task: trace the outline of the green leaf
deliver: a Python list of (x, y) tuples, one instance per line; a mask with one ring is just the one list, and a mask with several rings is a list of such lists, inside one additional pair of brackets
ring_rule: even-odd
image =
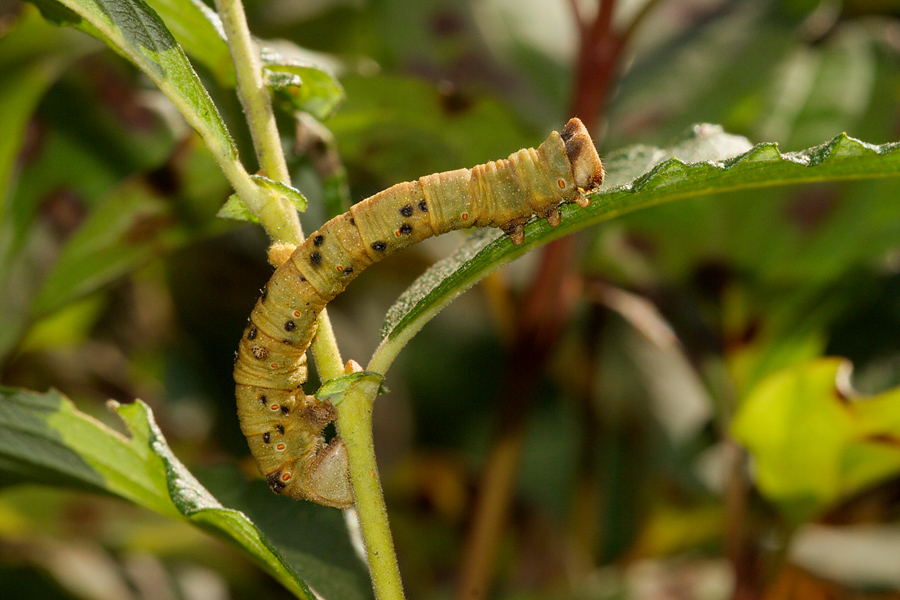
[(168, 249), (187, 241), (186, 231), (177, 225), (170, 201), (151, 189), (143, 179), (133, 178), (120, 185), (111, 193), (67, 242), (65, 246), (31, 306), (31, 315), (45, 315), (127, 273)]
[(4, 135), (0, 137), (0, 191), (3, 195), (0, 199), (0, 207), (6, 197), (15, 159), (21, 147), (25, 128), (32, 113), (43, 93), (61, 70), (63, 64), (59, 61), (53, 61), (57, 64), (39, 63), (11, 71), (5, 71), (0, 83), (0, 110), (4, 117)]
[[(19, 188), (8, 208), (16, 215), (3, 225), (16, 232), (5, 240), (12, 248), (0, 265), (0, 281), (6, 289), (15, 289), (17, 293), (0, 296), (0, 356), (4, 355), (19, 342), (29, 325), (146, 264), (155, 258), (201, 236), (224, 229), (228, 224), (212, 218), (230, 187), (213, 159), (197, 139), (181, 147), (180, 152), (166, 164), (167, 172), (178, 185), (163, 192), (154, 183), (153, 177), (132, 176), (118, 183), (79, 146), (70, 146), (67, 136), (48, 135), (43, 156), (23, 172)], [(56, 189), (68, 186), (84, 194), (79, 198), (89, 198), (89, 212), (76, 230), (64, 239), (62, 246), (48, 245), (46, 218), (35, 207)], [(93, 188), (109, 186), (105, 194)]]
[[(249, 177), (256, 186), (261, 195), (268, 198), (268, 202), (277, 203), (280, 198), (286, 198), (299, 212), (305, 212), (307, 205), (307, 200), (300, 191), (286, 184), (258, 175), (253, 175)], [(218, 212), (219, 217), (258, 223), (259, 219), (247, 207), (237, 194), (232, 194)]]
[(377, 354), (384, 354), (373, 361), (382, 370), (385, 359), (389, 362), (405, 342), (452, 299), (488, 274), (531, 250), (563, 236), (631, 212), (679, 199), (743, 189), (875, 177), (892, 177), (900, 174), (900, 143), (873, 146), (841, 134), (826, 144), (795, 153), (781, 153), (775, 144), (759, 144), (748, 149), (749, 143), (742, 138), (725, 134), (718, 126), (702, 125), (694, 127), (691, 137), (669, 150), (641, 147), (627, 149), (606, 158), (607, 181), (603, 190), (589, 195), (592, 204), (584, 210), (571, 203), (561, 208), (562, 224), (551, 228), (546, 221), (533, 221), (527, 226), (524, 244), (515, 246), (497, 231), (480, 230), (452, 256), (436, 264), (413, 284), (388, 313), (382, 331), (384, 338)]
[[(266, 84), (275, 90), (295, 108), (313, 115), (317, 119), (325, 119), (333, 114), (345, 97), (344, 89), (334, 76), (321, 67), (307, 61), (286, 57), (270, 48), (262, 48), (261, 53)], [(295, 51), (299, 52), (300, 48), (294, 47)]]
[(757, 487), (766, 497), (778, 504), (789, 518), (807, 521), (844, 497), (900, 473), (900, 387), (867, 399), (848, 398), (846, 380), (849, 370), (847, 362), (834, 358), (821, 358), (783, 370), (763, 380), (744, 399), (731, 427), (732, 434), (753, 454)]
[[(47, 89), (65, 70), (69, 65), (91, 49), (91, 45), (79, 44), (69, 36), (61, 35), (52, 36), (57, 31), (45, 23), (33, 9), (26, 9), (0, 40), (0, 69), (4, 75), (0, 79), (0, 112), (3, 116), (3, 134), (0, 139), (0, 226), (7, 227), (6, 209), (14, 163), (22, 145), (25, 129), (39, 101)], [(0, 248), (0, 257), (5, 253)]]
[(305, 211), (307, 207), (307, 200), (300, 191), (286, 184), (268, 178), (260, 175), (254, 175), (250, 177), (263, 191), (267, 195), (271, 198), (270, 202), (276, 202), (281, 197), (285, 198), (293, 205), (295, 209), (301, 212)]
[(319, 388), (315, 394), (316, 398), (322, 401), (329, 400), (335, 405), (338, 405), (347, 391), (359, 382), (363, 380), (379, 381), (379, 387), (378, 394), (384, 394), (389, 392), (388, 388), (383, 385), (384, 376), (380, 373), (369, 371), (358, 371), (332, 379), (327, 382)]
[[(3, 134), (0, 138), (0, 289), (17, 291), (0, 295), (0, 356), (4, 355), (23, 333), (30, 309), (29, 302), (37, 274), (42, 272), (46, 258), (46, 246), (42, 246), (43, 254), (36, 264), (33, 254), (22, 260), (27, 250), (35, 250), (43, 242), (39, 239), (46, 231), (32, 226), (39, 206), (33, 197), (20, 198), (17, 193), (22, 185), (21, 169), (16, 168), (27, 125), (48, 88), (63, 74), (70, 64), (99, 47), (96, 42), (74, 32), (63, 32), (47, 23), (33, 7), (25, 6), (16, 19), (10, 21), (8, 30), (0, 39), (0, 112), (3, 116)], [(48, 134), (42, 141), (47, 146), (52, 136)]]
[[(128, 405), (110, 404), (127, 426), (129, 438), (76, 410), (70, 400), (53, 390), (43, 394), (0, 386), (0, 470), (6, 483), (26, 481), (70, 486), (114, 495), (164, 515), (185, 520), (239, 546), (298, 598), (314, 598), (310, 585), (326, 598), (367, 598), (365, 579), (360, 564), (352, 555), (340, 515), (333, 510), (309, 505), (302, 511), (307, 522), (295, 521), (298, 527), (290, 534), (302, 537), (305, 526), (313, 529), (317, 538), (327, 540), (333, 552), (326, 554), (309, 545), (293, 544), (281, 537), (289, 552), (287, 556), (244, 513), (225, 507), (209, 493), (172, 453), (158, 428), (148, 407), (140, 400)], [(279, 510), (281, 514), (295, 506), (288, 500)], [(278, 532), (278, 523), (270, 522), (270, 530)], [(273, 500), (284, 500), (269, 493)], [(257, 511), (265, 512), (258, 504)]]
[(245, 221), (253, 223), (259, 223), (258, 217), (251, 212), (241, 200), (238, 194), (231, 194), (216, 216), (225, 219), (231, 219), (241, 221)]
[(214, 10), (199, 0), (148, 0), (147, 4), (157, 12), (186, 53), (209, 70), (215, 77), (219, 84), (225, 87), (234, 88), (236, 84), (234, 67), (220, 19)]
[(428, 173), (443, 171), (482, 163), (504, 156), (535, 141), (536, 133), (523, 125), (521, 118), (508, 107), (492, 99), (459, 93), (451, 89), (442, 89), (417, 79), (386, 76), (366, 77), (349, 74), (341, 80), (347, 91), (347, 99), (339, 112), (328, 121), (328, 126), (340, 142), (341, 156), (348, 168), (354, 166), (366, 173), (377, 173), (380, 179), (372, 183), (371, 194), (398, 181), (409, 181)]
[[(82, 19), (73, 25), (102, 40), (127, 58), (145, 73), (176, 106), (188, 122), (200, 135), (209, 149), (235, 185), (240, 185), (247, 176), (238, 160), (236, 147), (219, 113), (179, 45), (156, 13), (142, 0), (40, 0), (39, 5), (46, 15), (47, 7), (64, 7)], [(74, 19), (66, 18), (67, 23)]]

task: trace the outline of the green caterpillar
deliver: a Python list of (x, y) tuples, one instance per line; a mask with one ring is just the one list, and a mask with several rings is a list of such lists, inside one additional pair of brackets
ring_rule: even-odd
[(538, 148), (521, 149), (505, 159), (474, 167), (425, 176), (416, 181), (397, 184), (353, 206), (350, 211), (326, 223), (293, 251), (274, 273), (253, 310), (241, 341), (234, 371), (238, 412), (242, 431), (272, 491), (344, 509), (354, 502), (348, 479), (346, 447), (338, 437), (325, 446), (321, 430), (337, 416), (332, 403), (306, 395), (301, 387), (308, 375), (306, 350), (315, 334), (318, 314), (365, 268), (392, 253), (424, 239), (456, 229), (491, 226), (501, 228), (518, 245), (524, 240), (523, 225), (535, 214), (555, 226), (560, 222), (559, 203), (574, 201), (583, 207), (589, 203), (583, 192), (603, 182), (602, 165), (589, 134), (579, 119), (571, 119), (561, 133), (553, 132)]

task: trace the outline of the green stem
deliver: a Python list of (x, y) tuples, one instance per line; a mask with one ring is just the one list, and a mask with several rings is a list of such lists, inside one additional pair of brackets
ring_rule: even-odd
[[(372, 432), (372, 406), (378, 390), (378, 384), (369, 384), (350, 390), (338, 407), (337, 431), (347, 445), (350, 473), (362, 534), (367, 550), (373, 586), (378, 600), (402, 600), (404, 595), (376, 464)], [(235, 64), (238, 94), (245, 112), (261, 168), (271, 178), (286, 184), (291, 183), (273, 113), (269, 93), (264, 83), (258, 51), (250, 35), (241, 0), (216, 0), (216, 7), (225, 27), (228, 44)], [(254, 212), (273, 239), (299, 244), (304, 238), (296, 211), (285, 199), (279, 202), (268, 202), (261, 206), (247, 206)], [(318, 332), (311, 348), (321, 378), (324, 382), (345, 373), (327, 312), (323, 310), (319, 317)], [(243, 197), (242, 190), (236, 190)]]
[(290, 178), (271, 105), (271, 99), (263, 78), (263, 71), (258, 49), (251, 36), (241, 0), (215, 0), (216, 8), (223, 24), (235, 68), (238, 94), (246, 116), (261, 169), (271, 179), (290, 184)]
[(380, 383), (364, 380), (348, 390), (337, 407), (338, 415), (337, 425), (338, 433), (346, 445), (350, 459), (350, 476), (362, 534), (365, 544), (374, 591), (378, 600), (404, 600), (404, 594), (398, 565), (392, 539), (375, 457), (372, 433), (372, 408)]
[[(291, 185), (290, 177), (271, 105), (271, 98), (263, 80), (263, 73), (258, 49), (249, 32), (241, 0), (216, 0), (216, 8), (225, 29), (227, 41), (235, 68), (238, 95), (245, 113), (260, 167), (267, 176), (274, 180)], [(301, 226), (295, 209), (285, 198), (273, 203), (267, 198), (257, 200), (257, 195), (237, 189), (239, 195), (249, 210), (258, 216), (262, 224), (273, 239), (298, 245), (304, 238)]]

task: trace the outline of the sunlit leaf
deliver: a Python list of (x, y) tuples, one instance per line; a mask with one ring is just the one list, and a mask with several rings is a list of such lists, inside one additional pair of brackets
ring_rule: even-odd
[[(268, 198), (270, 202), (276, 202), (283, 198), (287, 199), (294, 208), (301, 212), (306, 211), (307, 201), (301, 192), (290, 186), (259, 175), (252, 175), (250, 178), (264, 197)], [(220, 218), (225, 218), (252, 222), (257, 223), (258, 219), (246, 206), (237, 194), (232, 194), (217, 214)]]
[(383, 394), (389, 391), (382, 383), (384, 378), (381, 374), (369, 371), (359, 371), (329, 380), (319, 388), (315, 394), (316, 398), (323, 401), (328, 400), (336, 405), (340, 403), (346, 391), (362, 380), (367, 380), (378, 381), (380, 384), (378, 393)]
[(261, 55), (267, 85), (282, 94), (295, 108), (309, 113), (317, 119), (325, 119), (333, 114), (345, 97), (344, 89), (333, 75), (316, 64), (286, 57), (270, 48), (263, 48)]
[[(308, 504), (289, 519), (297, 528), (291, 535), (302, 536), (306, 527), (319, 544), (331, 546), (331, 553), (322, 553), (316, 545), (291, 543), (288, 539), (277, 545), (243, 513), (223, 506), (186, 468), (169, 449), (148, 407), (141, 400), (127, 405), (111, 404), (127, 426), (128, 436), (122, 435), (78, 411), (69, 400), (55, 391), (41, 394), (2, 386), (0, 390), (0, 473), (4, 482), (37, 482), (69, 486), (114, 495), (164, 515), (185, 520), (240, 547), (298, 598), (366, 599), (370, 594), (362, 566), (354, 557), (339, 512)], [(272, 500), (285, 500), (278, 512), (297, 506), (289, 500), (275, 497), (258, 484), (259, 491), (268, 493)], [(249, 503), (245, 503), (264, 513), (259, 500)], [(278, 531), (278, 522), (267, 523), (270, 531)], [(313, 596), (309, 586), (315, 588), (320, 596)]]
[(822, 358), (784, 370), (765, 379), (744, 399), (732, 425), (732, 433), (751, 453), (754, 459), (754, 477), (761, 492), (780, 506), (789, 517), (804, 520), (816, 515), (837, 501), (866, 487), (900, 473), (900, 388), (869, 398), (847, 397), (846, 378), (849, 372), (847, 363), (837, 358)]

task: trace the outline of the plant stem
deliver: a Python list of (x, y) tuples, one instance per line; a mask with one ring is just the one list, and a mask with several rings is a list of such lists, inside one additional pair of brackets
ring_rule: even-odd
[[(244, 110), (261, 169), (272, 179), (291, 185), (290, 177), (271, 105), (269, 91), (265, 84), (258, 49), (250, 34), (241, 0), (216, 0), (216, 7), (223, 24), (235, 68), (238, 95)], [(274, 240), (298, 244), (305, 239), (296, 211), (286, 198), (260, 206), (248, 205)], [(342, 363), (327, 313), (323, 311), (319, 318), (319, 333), (313, 343), (311, 350), (323, 381), (342, 374)]]
[(238, 94), (246, 116), (260, 166), (264, 173), (272, 179), (290, 184), (290, 178), (272, 108), (269, 92), (263, 79), (263, 71), (258, 49), (251, 36), (242, 3), (238, 0), (215, 0), (216, 8), (224, 26), (229, 47), (235, 67)]
[(350, 459), (350, 475), (356, 507), (366, 550), (374, 590), (377, 600), (403, 600), (404, 594), (398, 565), (392, 539), (375, 457), (372, 433), (372, 407), (380, 385), (376, 382), (362, 381), (348, 391), (337, 407), (338, 415), (337, 425), (338, 433), (346, 445)]
[[(363, 383), (349, 391), (338, 407), (337, 431), (347, 446), (351, 481), (363, 537), (367, 550), (372, 581), (376, 596), (380, 600), (402, 600), (404, 595), (376, 464), (372, 432), (372, 406), (378, 390), (378, 384)], [(238, 94), (244, 109), (261, 168), (271, 178), (287, 185), (291, 183), (273, 113), (269, 93), (263, 80), (258, 51), (250, 35), (241, 0), (216, 0), (217, 11), (222, 19), (236, 72)], [(273, 239), (298, 244), (304, 239), (296, 211), (284, 198), (281, 202), (269, 202), (263, 206), (251, 207)], [(321, 380), (325, 381), (344, 374), (343, 365), (327, 312), (323, 310), (318, 318), (318, 331), (311, 348)]]
[[(272, 179), (290, 185), (291, 183), (272, 109), (270, 96), (263, 80), (262, 69), (258, 50), (249, 32), (241, 0), (216, 0), (216, 9), (222, 21), (235, 69), (238, 95), (244, 110), (261, 170)], [(259, 217), (262, 224), (274, 240), (298, 244), (303, 240), (303, 233), (295, 208), (285, 199), (275, 202), (267, 202), (261, 206), (254, 202), (253, 195), (237, 189), (246, 206)]]

